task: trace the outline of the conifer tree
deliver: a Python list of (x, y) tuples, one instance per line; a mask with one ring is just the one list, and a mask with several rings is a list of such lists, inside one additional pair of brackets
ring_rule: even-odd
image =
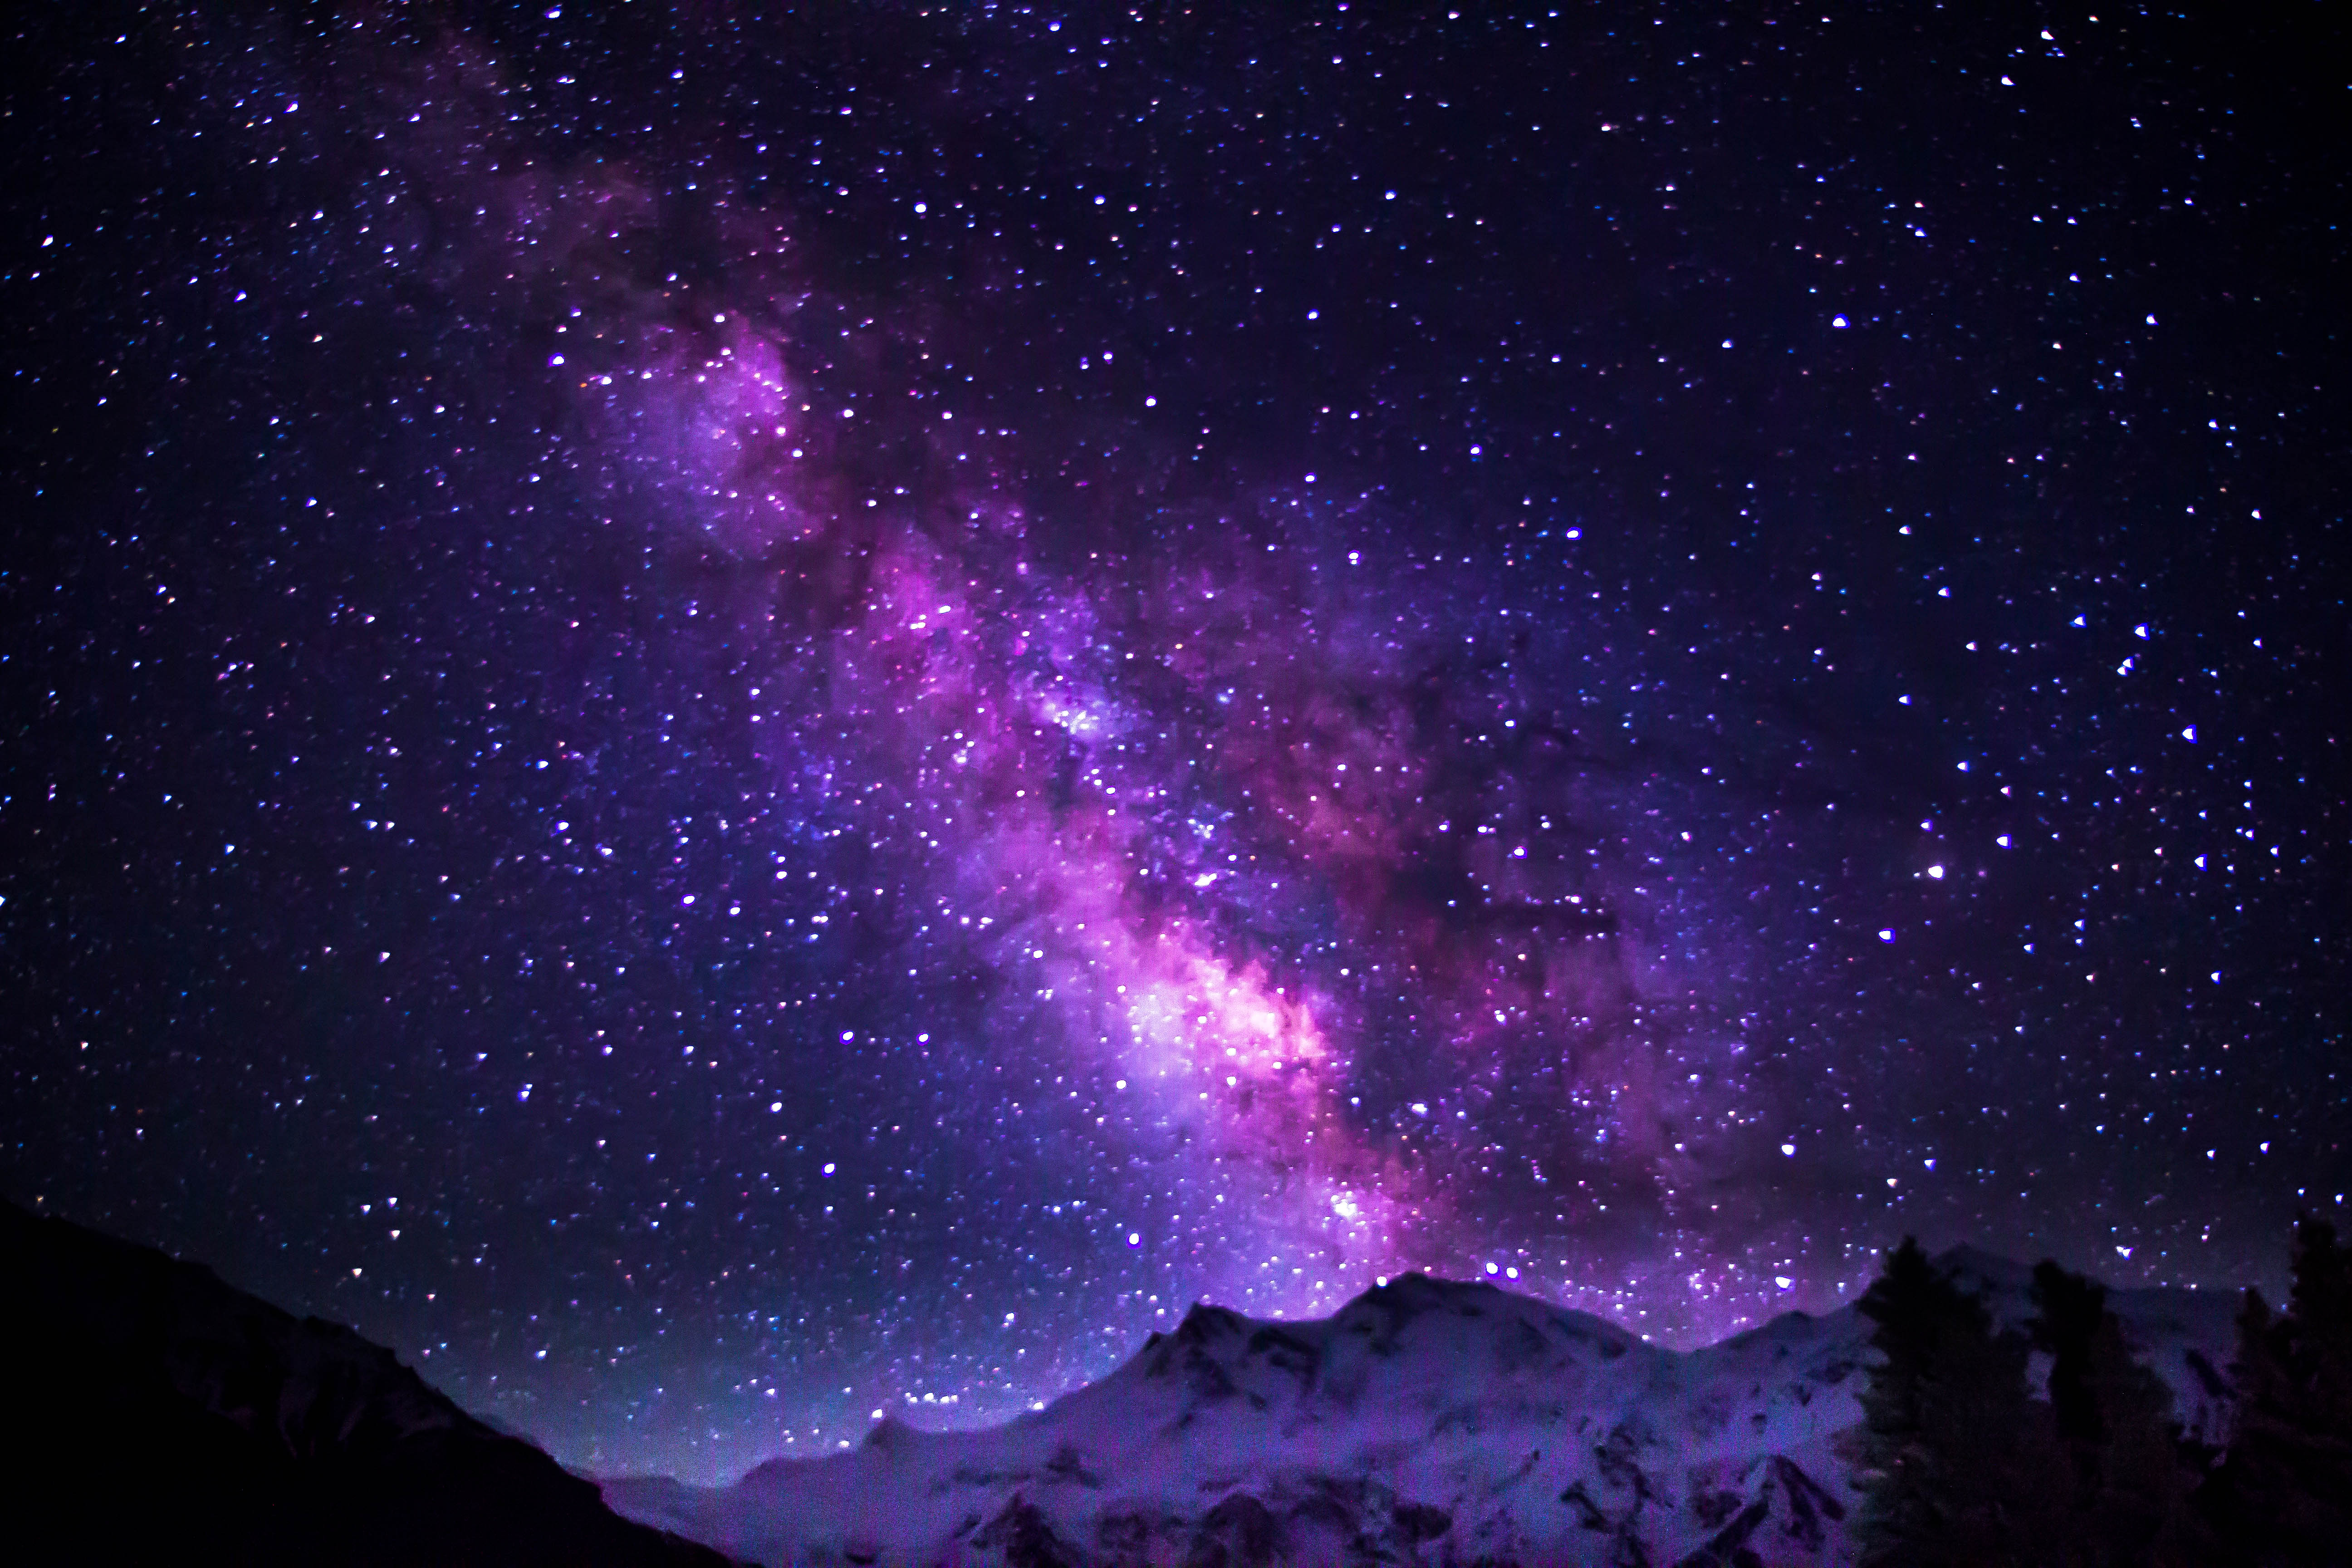
[(2053, 1512), (2049, 1478), (2059, 1470), (2049, 1414), (2027, 1396), (2028, 1346), (2021, 1335), (1995, 1331), (1986, 1306), (1933, 1267), (1912, 1237), (1904, 1238), (1859, 1306), (1874, 1326), (1871, 1342), (1882, 1356), (1862, 1397), (1864, 1415), (1855, 1448), (1865, 1500), (1857, 1524), (1862, 1568), (2004, 1568), (2047, 1563)]
[(2106, 1307), (2106, 1289), (2046, 1260), (2034, 1270), (2033, 1295), (2038, 1313), (2031, 1327), (2036, 1347), (2053, 1355), (2048, 1391), (2055, 1436), (2068, 1462), (2068, 1484), (2047, 1544), (2047, 1561), (2095, 1566), (2187, 1563), (2208, 1561), (2210, 1549), (2188, 1502), (2198, 1478), (2184, 1458), (2170, 1390), (2156, 1373), (2132, 1358), (2118, 1316)]
[(2352, 1564), (2352, 1262), (2328, 1223), (2307, 1216), (2297, 1226), (2289, 1311), (2275, 1318), (2258, 1290), (2250, 1289), (2239, 1319), (2238, 1355), (2233, 1367), (2240, 1401), (2225, 1456), (2199, 1499), (2202, 1510), (2234, 1560), (2270, 1568)]
[[(2298, 1226), (2290, 1301), (2294, 1358), (2309, 1428), (2336, 1457), (2340, 1477), (2347, 1446), (2352, 1446), (2352, 1250), (2340, 1244), (2332, 1224), (2306, 1215)], [(2336, 1491), (2338, 1503), (2352, 1508), (2352, 1488)]]
[(2038, 1315), (2030, 1325), (2033, 1345), (2053, 1357), (2047, 1385), (2058, 1441), (2071, 1461), (2077, 1507), (2087, 1505), (2099, 1488), (2106, 1428), (2093, 1386), (2093, 1346), (2106, 1313), (2105, 1288), (2045, 1258), (2034, 1270), (2032, 1294)]

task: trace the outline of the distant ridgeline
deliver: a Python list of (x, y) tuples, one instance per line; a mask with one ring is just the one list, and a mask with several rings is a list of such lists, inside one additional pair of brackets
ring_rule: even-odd
[(426, 1384), (386, 1350), (338, 1325), (292, 1315), (225, 1284), (202, 1267), (0, 1202), (0, 1364), (16, 1450), (0, 1467), (0, 1561), (25, 1565), (236, 1564), (238, 1568), (726, 1568), (719, 1553), (615, 1516), (592, 1484), (569, 1474), (533, 1445), (492, 1430)]
[(2323, 1222), (2298, 1226), (2287, 1310), (2185, 1290), (2109, 1290), (2047, 1262), (2034, 1270), (1964, 1248), (1930, 1259), (1906, 1239), (1861, 1302), (1819, 1319), (1795, 1314), (1687, 1355), (1649, 1345), (1609, 1322), (1488, 1287), (1404, 1275), (1318, 1321), (1267, 1322), (1202, 1306), (1101, 1381), (994, 1430), (933, 1434), (886, 1420), (859, 1448), (822, 1459), (772, 1461), (722, 1489), (647, 1479), (581, 1481), (533, 1447), (472, 1418), (383, 1350), (333, 1324), (295, 1318), (166, 1255), (0, 1204), (0, 1342), (19, 1448), (5, 1468), (6, 1561), (30, 1563), (604, 1564), (904, 1564), (910, 1568), (1248, 1568), (1261, 1564), (1530, 1568), (1584, 1563), (1723, 1568), (1793, 1564), (2280, 1568), (2352, 1563), (2352, 1259)]
[(1317, 1322), (1267, 1322), (1202, 1306), (1104, 1379), (999, 1429), (933, 1434), (886, 1420), (858, 1449), (818, 1459), (772, 1461), (721, 1489), (646, 1478), (604, 1483), (616, 1509), (762, 1563), (1106, 1568), (1131, 1564), (1648, 1565), (1711, 1568), (1859, 1563), (1873, 1568), (2352, 1564), (2352, 1287), (2332, 1229), (2308, 1221), (2297, 1231), (2290, 1310), (2191, 1290), (2109, 1290), (2048, 1262), (2035, 1269), (1962, 1248), (1931, 1260), (1906, 1239), (1863, 1301), (1817, 1320), (1791, 1312), (1757, 1331), (1686, 1355), (1646, 1344), (1608, 1322), (1488, 1287), (1403, 1276)]

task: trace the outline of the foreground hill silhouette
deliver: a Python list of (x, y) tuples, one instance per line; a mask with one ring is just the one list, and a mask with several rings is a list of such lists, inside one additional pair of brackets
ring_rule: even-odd
[(381, 1347), (334, 1323), (296, 1317), (222, 1282), (203, 1267), (0, 1202), (0, 1349), (16, 1451), (0, 1471), (7, 1562), (30, 1565), (211, 1563), (287, 1568), (726, 1568), (720, 1554), (614, 1515), (591, 1483), (570, 1475), (541, 1450), (472, 1418)]
[[(1360, 1296), (1327, 1320), (1271, 1322), (1202, 1305), (1104, 1378), (1003, 1427), (933, 1434), (886, 1420), (858, 1449), (818, 1459), (770, 1461), (729, 1488), (696, 1489), (660, 1478), (605, 1482), (616, 1509), (764, 1564), (947, 1564), (953, 1568), (1394, 1563), (1494, 1568), (1633, 1563), (1710, 1568), (1853, 1563), (1866, 1497), (1852, 1462), (1874, 1363), (1873, 1324), (1852, 1306), (1816, 1319), (1794, 1311), (1741, 1336), (1686, 1354), (1654, 1346), (1604, 1321), (1488, 1286), (1406, 1275)], [(2132, 1352), (2164, 1384), (2187, 1436), (2215, 1443), (2230, 1428), (2233, 1295), (2142, 1289), (2108, 1296)], [(2022, 1324), (2033, 1314), (2032, 1270), (1990, 1255), (1956, 1248), (1934, 1264), (2000, 1324)]]

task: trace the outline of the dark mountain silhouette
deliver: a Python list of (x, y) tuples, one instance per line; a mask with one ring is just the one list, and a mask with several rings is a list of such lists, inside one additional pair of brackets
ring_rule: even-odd
[(16, 1453), (0, 1468), (7, 1562), (29, 1565), (215, 1563), (291, 1568), (556, 1567), (727, 1568), (725, 1556), (611, 1513), (593, 1484), (571, 1475), (538, 1447), (471, 1417), (383, 1349), (338, 1324), (296, 1317), (223, 1282), (205, 1268), (0, 1202), (0, 1352)]

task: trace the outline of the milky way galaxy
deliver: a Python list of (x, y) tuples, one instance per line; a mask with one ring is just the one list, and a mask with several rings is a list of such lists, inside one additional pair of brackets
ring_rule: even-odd
[(1900, 1234), (2063, 1259), (2126, 1283), (2271, 1279), (2290, 1215), (2352, 1187), (2345, 1087), (2341, 293), (2340, 87), (2315, 74), (2340, 37), (2254, 37), (2137, 10), (2035, 22), (1796, 10), (912, 5), (873, 0), (761, 18), (732, 6), (59, 9), (18, 26), (6, 110), (7, 555), (0, 583), (1, 1181), (14, 1198), (211, 1261), (232, 1281), (391, 1342), (442, 1387), (585, 1468), (711, 1478), (856, 1439), (881, 1409), (936, 1426), (1000, 1419), (1103, 1373), (1198, 1299), (1266, 1316), (1319, 1313), (1403, 1269), (1492, 1278), (1682, 1345), (1851, 1298)]

